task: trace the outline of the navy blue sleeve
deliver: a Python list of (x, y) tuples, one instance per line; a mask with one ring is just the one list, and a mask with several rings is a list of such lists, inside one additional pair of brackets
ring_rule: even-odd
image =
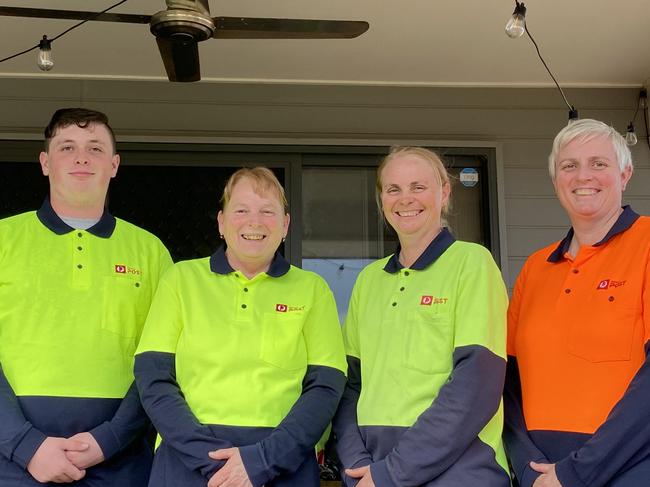
[(508, 356), (504, 394), (504, 411), (505, 417), (503, 438), (506, 450), (512, 468), (520, 487), (531, 487), (540, 474), (530, 467), (529, 462), (534, 461), (540, 463), (550, 463), (543, 453), (539, 450), (529, 436), (523, 413), (520, 378), (517, 360), (515, 356)]
[[(357, 406), (362, 386), (360, 358), (348, 355), (347, 359), (348, 367), (348, 377), (346, 386), (333, 422), (333, 431), (335, 436), (337, 453), (344, 468), (356, 468), (372, 464), (372, 456), (367, 450), (358, 427), (357, 414)], [(359, 479), (353, 479), (342, 473), (344, 485), (349, 486), (357, 485)]]
[(579, 449), (573, 452), (567, 457), (556, 463), (556, 474), (564, 487), (599, 487), (607, 484), (616, 477), (619, 470), (642, 448), (647, 448), (650, 440), (650, 341), (645, 344), (646, 359), (634, 377), (623, 396), (612, 410), (604, 423), (599, 427), (591, 438)]
[(268, 437), (260, 442), (239, 448), (241, 457), (250, 480), (254, 487), (262, 486), (277, 476), (295, 471), (304, 461), (306, 455), (315, 453), (314, 448), (329, 423), (335, 412), (345, 386), (345, 374), (339, 370), (328, 366), (308, 365), (302, 384), (302, 393), (287, 415)]
[(207, 480), (226, 462), (209, 459), (208, 453), (214, 450), (233, 447), (231, 443), (215, 437), (209, 427), (200, 423), (190, 409), (176, 380), (175, 365), (175, 354), (163, 352), (145, 352), (135, 356), (135, 375), (142, 405), (164, 441), (177, 451), (182, 462), (191, 470), (200, 472)]
[(133, 382), (112, 419), (101, 424), (89, 431), (98, 443), (104, 455), (105, 461), (124, 449), (133, 441), (145, 433), (150, 423), (148, 418), (141, 404), (137, 388), (135, 382)]
[(22, 468), (26, 469), (33, 456), (42, 443), (46, 439), (46, 435), (37, 429), (25, 418), (17, 398), (0, 365), (0, 426), (0, 453), (9, 460), (19, 464)]
[(376, 487), (390, 487), (424, 485), (437, 477), (456, 462), (496, 413), (500, 405), (504, 382), (506, 361), (483, 346), (470, 345), (455, 348), (453, 355), (453, 369), (448, 380), (441, 388), (432, 405), (421, 414), (413, 425), (405, 432), (396, 446), (384, 459), (371, 465), (371, 473)]

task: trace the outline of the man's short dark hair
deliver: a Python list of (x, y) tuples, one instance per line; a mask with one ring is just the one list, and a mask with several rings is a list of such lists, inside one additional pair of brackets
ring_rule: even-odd
[(97, 111), (84, 108), (63, 108), (57, 110), (53, 115), (49, 123), (44, 131), (45, 138), (44, 147), (46, 153), (48, 151), (51, 140), (56, 134), (58, 130), (74, 124), (81, 128), (85, 128), (92, 124), (104, 125), (107, 129), (111, 137), (113, 153), (116, 153), (116, 141), (114, 133), (108, 122), (108, 118), (104, 113)]

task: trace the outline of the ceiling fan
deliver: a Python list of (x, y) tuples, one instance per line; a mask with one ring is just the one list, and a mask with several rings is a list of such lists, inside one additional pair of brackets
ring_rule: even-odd
[(155, 37), (169, 81), (188, 82), (200, 80), (200, 71), (198, 43), (210, 38), (223, 39), (311, 39), (352, 38), (357, 37), (368, 30), (369, 24), (364, 21), (350, 21), (233, 17), (210, 17), (208, 0), (166, 0), (167, 9), (152, 15), (142, 15), (111, 13), (96, 14), (92, 12), (0, 6), (0, 16), (32, 17), (41, 18), (83, 20), (150, 24), (150, 31)]

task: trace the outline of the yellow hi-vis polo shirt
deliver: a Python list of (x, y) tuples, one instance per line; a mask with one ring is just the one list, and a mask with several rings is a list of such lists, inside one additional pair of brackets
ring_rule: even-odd
[(33, 212), (29, 212), (0, 221), (0, 364), (15, 394), (19, 396), (50, 396), (108, 398), (122, 398), (133, 381), (133, 355), (160, 275), (172, 262), (160, 240), (147, 232), (120, 219), (115, 219), (115, 229), (110, 238), (103, 238), (85, 230), (75, 230), (59, 235), (42, 224)]
[(275, 427), (282, 421), (301, 394), (303, 378), (308, 365), (328, 366), (345, 372), (346, 368), (342, 338), (333, 296), (324, 280), (314, 273), (291, 266), (285, 274), (274, 277), (268, 273), (260, 273), (250, 280), (239, 271), (223, 273), (213, 272), (209, 258), (176, 263), (164, 276), (154, 299), (137, 352), (165, 352), (175, 354), (176, 379), (192, 412), (201, 423), (237, 426), (256, 426)]
[[(344, 329), (344, 335), (350, 370), (349, 380), (334, 427), (339, 437), (348, 439), (337, 448), (344, 466), (360, 466), (372, 459), (371, 472), (377, 486), (421, 485), (426, 486), (466, 485), (505, 486), (510, 485), (506, 459), (501, 440), (503, 413), (501, 396), (505, 371), (507, 294), (499, 271), (488, 250), (476, 244), (458, 241), (444, 228), (411, 267), (405, 269), (396, 258), (399, 253), (371, 264), (360, 273), (354, 288)], [(354, 385), (355, 367), (361, 374)]]
[(105, 212), (97, 223), (87, 230), (75, 230), (60, 219), (47, 200), (37, 212), (29, 212), (0, 221), (0, 425), (0, 486), (21, 474), (46, 436), (68, 437), (81, 432), (89, 431), (98, 443), (106, 460), (126, 449), (119, 461), (101, 463), (88, 472), (85, 480), (99, 486), (128, 485), (122, 481), (127, 477), (136, 482), (146, 477), (147, 445), (143, 437), (147, 424), (133, 380), (133, 354), (160, 276), (171, 263), (168, 252), (157, 238), (145, 231)]

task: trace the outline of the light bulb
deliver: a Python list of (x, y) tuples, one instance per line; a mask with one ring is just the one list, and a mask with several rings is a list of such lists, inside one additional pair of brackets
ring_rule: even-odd
[(573, 106), (571, 106), (569, 110), (568, 117), (568, 124), (580, 119), (578, 110)]
[(523, 3), (517, 2), (513, 13), (511, 17), (508, 21), (506, 25), (505, 30), (506, 34), (511, 38), (519, 38), (524, 34), (525, 30), (525, 20), (526, 8)]
[(638, 138), (635, 132), (635, 131), (633, 123), (630, 123), (627, 128), (627, 132), (625, 138), (626, 142), (628, 146), (633, 146), (637, 144), (638, 140)]
[(37, 64), (39, 68), (43, 71), (48, 71), (52, 69), (54, 65), (52, 54), (51, 45), (51, 41), (48, 40), (45, 34), (39, 44), (39, 49), (37, 59)]

